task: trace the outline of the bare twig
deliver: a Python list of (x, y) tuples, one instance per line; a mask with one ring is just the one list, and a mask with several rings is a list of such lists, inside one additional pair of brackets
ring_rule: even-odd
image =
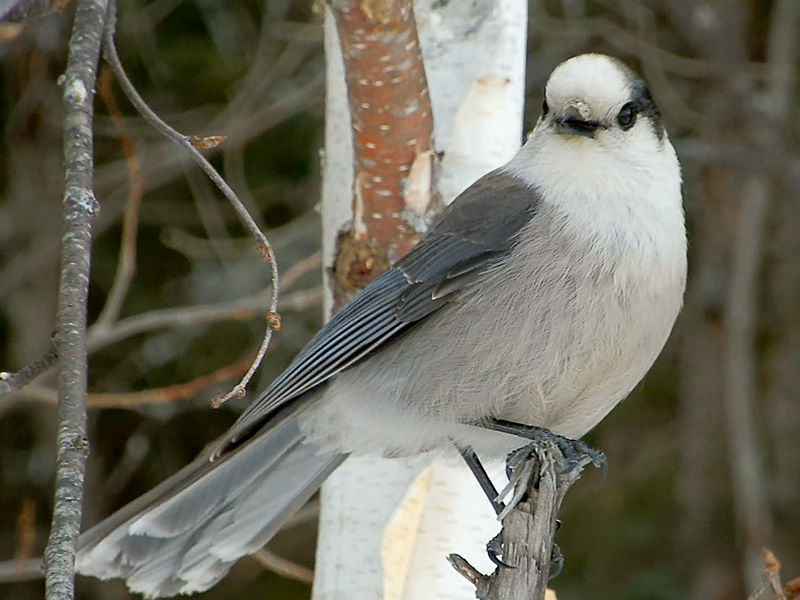
[[(110, 408), (132, 408), (144, 405), (161, 404), (170, 403), (190, 397), (210, 386), (227, 380), (245, 371), (252, 360), (252, 354), (243, 360), (219, 369), (207, 375), (202, 376), (185, 383), (158, 388), (126, 393), (105, 393), (87, 394), (87, 407), (91, 409)], [(39, 385), (33, 384), (23, 392), (28, 398), (48, 402), (55, 402), (55, 394), (52, 389)]]
[[(90, 354), (119, 340), (157, 328), (217, 321), (227, 318), (241, 320), (262, 314), (269, 299), (262, 295), (239, 301), (208, 306), (160, 310), (121, 320), (107, 331), (89, 339), (89, 350)], [(131, 407), (149, 403), (161, 403), (187, 397), (212, 384), (243, 372), (245, 368), (237, 363), (236, 369), (227, 374), (232, 367), (225, 367), (209, 375), (184, 384), (126, 394), (87, 394), (87, 404), (88, 408)], [(321, 304), (323, 294), (319, 288), (291, 293), (282, 299), (281, 306), (283, 311), (302, 311)], [(56, 402), (56, 393), (54, 389), (33, 382), (13, 396), (48, 402)], [(0, 405), (1, 410), (5, 403)]]
[(788, 600), (797, 600), (800, 596), (800, 577), (797, 577), (787, 582), (784, 586), (784, 592)]
[(55, 340), (51, 340), (51, 345), (42, 357), (24, 367), (15, 373), (0, 373), (0, 400), (7, 394), (19, 390), (23, 388), (40, 375), (55, 365), (57, 361), (57, 352), (55, 344)]
[(759, 600), (766, 592), (770, 594), (769, 598), (772, 600), (787, 600), (787, 595), (781, 582), (780, 573), (781, 563), (770, 549), (764, 548), (761, 554), (763, 565), (762, 578), (759, 585), (748, 598), (748, 600)]
[(291, 579), (304, 583), (311, 584), (314, 578), (313, 570), (278, 555), (265, 546), (253, 554), (252, 556), (258, 560), (260, 564), (270, 571)]
[(152, 444), (151, 438), (142, 431), (146, 428), (141, 425), (127, 438), (122, 454), (108, 473), (103, 478), (99, 491), (103, 498), (115, 498), (124, 490), (131, 479), (148, 457)]
[(476, 598), (484, 598), (488, 591), (488, 587), (489, 577), (483, 574), (473, 567), (468, 561), (458, 554), (449, 554), (447, 559), (456, 571), (476, 587)]
[(272, 270), (272, 290), (269, 309), (267, 313), (267, 328), (261, 345), (253, 363), (241, 380), (230, 392), (214, 399), (214, 405), (219, 406), (230, 398), (243, 396), (247, 385), (263, 359), (272, 337), (273, 332), (280, 329), (280, 318), (277, 312), (279, 275), (276, 258), (268, 240), (260, 230), (232, 189), (196, 147), (205, 145), (205, 139), (191, 138), (180, 133), (168, 125), (154, 113), (141, 97), (127, 76), (117, 54), (114, 42), (114, 23), (111, 19), (104, 35), (104, 55), (125, 94), (142, 116), (146, 120), (165, 136), (184, 149), (223, 193), (234, 208), (257, 243), (257, 247), (263, 258), (269, 262)]
[(170, 403), (192, 397), (204, 389), (227, 380), (245, 371), (252, 360), (252, 354), (242, 360), (182, 384), (177, 384), (161, 388), (144, 390), (140, 392), (89, 394), (87, 404), (92, 409), (117, 407), (118, 408), (129, 408), (146, 404), (157, 404)]
[[(265, 294), (259, 294), (250, 297), (229, 302), (192, 307), (156, 310), (120, 320), (104, 330), (90, 330), (87, 343), (88, 353), (92, 354), (108, 346), (138, 334), (156, 329), (220, 321), (226, 319), (244, 320), (264, 314), (269, 305), (269, 297)], [(24, 385), (18, 385), (4, 393), (0, 393), (0, 412), (18, 397), (51, 402), (56, 401), (56, 392), (48, 387), (36, 384), (32, 378), (25, 379)], [(322, 303), (322, 292), (320, 288), (312, 288), (307, 290), (301, 290), (284, 296), (280, 301), (281, 311), (303, 311)], [(318, 264), (319, 258), (316, 254), (295, 265), (305, 270), (313, 264)], [(107, 402), (95, 399), (103, 395), (88, 394), (88, 406), (93, 407), (106, 406)], [(283, 283), (294, 283), (298, 278), (292, 275), (294, 268), (289, 271)], [(108, 405), (133, 405), (138, 401), (124, 401), (119, 404), (112, 403)], [(49, 369), (46, 364), (42, 369), (36, 371), (35, 376), (45, 373)], [(144, 401), (148, 396), (140, 396), (140, 401)], [(151, 398), (157, 398), (156, 390)], [(282, 289), (290, 286), (282, 285)], [(5, 382), (0, 381), (0, 387)]]
[(74, 566), (76, 545), (79, 531), (88, 441), (86, 431), (87, 356), (86, 341), (86, 309), (90, 271), (91, 235), (90, 218), (100, 210), (93, 192), (93, 156), (92, 133), (93, 101), (101, 39), (107, 16), (107, 0), (79, 0), (69, 47), (69, 56), (64, 81), (64, 144), (65, 166), (64, 231), (62, 241), (62, 264), (59, 287), (57, 349), (59, 360), (59, 425), (54, 508), (50, 535), (45, 552), (46, 582), (46, 599), (51, 600), (66, 600), (74, 598)]
[(315, 521), (319, 518), (320, 510), (320, 503), (318, 498), (310, 501), (289, 518), (283, 526), (282, 530), (288, 529)]
[(129, 135), (113, 92), (111, 72), (103, 68), (101, 72), (98, 89), (114, 123), (129, 168), (129, 188), (123, 220), (123, 230), (117, 272), (106, 302), (92, 329), (103, 329), (116, 321), (136, 270), (138, 219), (141, 202), (145, 189), (145, 184), (141, 174), (140, 162), (133, 143)]
[[(95, 333), (89, 338), (88, 347), (91, 354), (107, 346), (132, 336), (156, 329), (218, 321), (226, 319), (244, 320), (269, 311), (271, 304), (271, 297), (267, 294), (261, 293), (247, 298), (207, 305), (154, 310), (138, 315), (122, 319), (104, 331)], [(282, 300), (280, 305), (282, 310), (302, 310), (319, 303), (321, 292), (317, 289), (296, 292)]]
[(191, 397), (206, 388), (229, 379), (243, 372), (252, 361), (252, 355), (233, 364), (219, 369), (207, 375), (202, 376), (185, 383), (137, 392), (115, 394), (113, 393), (89, 394), (87, 404), (91, 409), (118, 407), (129, 408), (146, 404), (157, 404), (170, 403)]
[(19, 24), (26, 23), (44, 16), (55, 11), (62, 12), (69, 4), (71, 0), (10, 0), (0, 5), (0, 19), (6, 24)]
[(18, 545), (14, 558), (15, 561), (24, 561), (29, 559), (33, 553), (36, 540), (36, 500), (29, 498), (24, 498), (20, 509), (20, 513), (18, 519), (19, 541)]
[(257, 202), (255, 197), (248, 184), (245, 169), (245, 146), (226, 146), (223, 150), (223, 172), (226, 180), (230, 182), (232, 188), (236, 190), (241, 200), (255, 220), (260, 229), (265, 230), (267, 229), (259, 213)]
[(44, 577), (43, 562), (42, 558), (35, 558), (24, 560), (13, 560), (0, 562), (0, 582), (5, 583), (15, 583), (42, 579)]
[[(219, 123), (223, 134), (228, 137), (227, 145), (241, 145), (296, 115), (309, 110), (319, 103), (319, 96), (324, 80), (323, 76), (315, 76), (295, 89), (288, 91), (271, 104), (242, 115), (230, 115), (214, 119), (209, 127)], [(0, 273), (0, 299), (8, 298), (34, 273), (40, 272), (57, 261), (57, 245), (50, 240), (43, 237), (31, 244), (32, 251), (14, 258)], [(171, 141), (149, 144), (142, 156), (141, 170), (149, 189), (155, 189), (168, 183), (181, 173), (183, 156)], [(101, 232), (117, 221), (118, 212), (123, 207), (114, 205), (111, 201), (122, 196), (122, 187), (128, 179), (128, 168), (125, 160), (121, 159), (98, 166), (95, 189), (110, 202), (96, 222), (94, 231)], [(217, 149), (211, 149), (208, 154), (216, 153)]]
[[(765, 285), (760, 290), (767, 290), (767, 301), (758, 307), (768, 315), (770, 332), (768, 350), (760, 356), (765, 367), (765, 403), (758, 403), (768, 420), (769, 429), (764, 441), (770, 445), (770, 498), (778, 510), (793, 511), (800, 497), (800, 453), (795, 449), (800, 436), (800, 419), (798, 415), (798, 366), (800, 362), (800, 326), (798, 294), (800, 287), (800, 236), (796, 235), (800, 227), (800, 212), (796, 201), (800, 171), (798, 167), (783, 166), (782, 174), (786, 174), (790, 188), (781, 189), (779, 181), (773, 203), (773, 212), (770, 218), (768, 248), (770, 259)], [(776, 114), (790, 114), (789, 123), (794, 123), (795, 97), (799, 72), (796, 62), (798, 56), (797, 15), (800, 5), (792, 2), (775, 2), (772, 9), (776, 14), (772, 21), (781, 25), (779, 30), (773, 30), (769, 37), (768, 56), (779, 50), (792, 62), (770, 61), (772, 87), (780, 101), (773, 104)], [(794, 137), (785, 135), (791, 130), (785, 125), (779, 131), (780, 143), (777, 147), (785, 155), (796, 154), (796, 145), (792, 148), (787, 142)], [(791, 103), (788, 113), (781, 101)], [(787, 442), (794, 445), (788, 450)]]
[[(282, 279), (280, 289), (283, 294), (292, 287), (304, 276), (311, 272), (321, 268), (322, 264), (322, 259), (321, 252), (318, 251), (313, 254), (301, 260), (293, 265), (284, 275)], [(284, 302), (281, 302), (281, 307), (284, 307)]]
[(737, 242), (733, 247), (733, 261), (727, 311), (726, 414), (728, 420), (730, 464), (734, 486), (734, 503), (738, 523), (745, 545), (745, 572), (747, 581), (753, 575), (757, 549), (771, 536), (772, 526), (759, 443), (753, 426), (756, 394), (756, 359), (755, 352), (757, 284), (763, 249), (763, 235), (768, 206), (768, 184), (760, 177), (752, 177), (744, 189), (739, 218)]
[[(727, 74), (721, 63), (711, 60), (681, 56), (654, 45), (643, 43), (637, 36), (607, 19), (598, 17), (581, 19), (578, 23), (568, 21), (569, 29), (563, 26), (563, 20), (541, 16), (533, 22), (533, 27), (538, 34), (545, 36), (583, 35), (587, 32), (602, 37), (606, 42), (620, 51), (638, 55), (645, 61), (657, 62), (665, 71), (691, 78), (718, 78)], [(742, 69), (759, 76), (765, 75), (764, 63), (750, 62), (740, 64)]]

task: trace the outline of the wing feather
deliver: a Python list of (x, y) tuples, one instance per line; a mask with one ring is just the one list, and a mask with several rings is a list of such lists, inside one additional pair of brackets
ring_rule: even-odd
[(258, 427), (278, 409), (326, 381), (337, 373), (363, 359), (376, 349), (423, 319), (449, 304), (483, 272), (512, 251), (518, 232), (533, 217), (538, 198), (535, 191), (515, 177), (496, 170), (476, 182), (452, 203), (441, 220), (414, 249), (360, 293), (320, 330), (269, 388), (246, 409), (237, 422), (222, 439), (213, 456), (219, 456), (229, 444), (246, 436)]

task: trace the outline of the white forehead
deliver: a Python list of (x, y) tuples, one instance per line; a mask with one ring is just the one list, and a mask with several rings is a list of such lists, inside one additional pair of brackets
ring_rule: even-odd
[(565, 105), (577, 102), (583, 103), (600, 112), (617, 108), (629, 100), (631, 93), (630, 75), (625, 66), (617, 60), (607, 56), (598, 54), (584, 54), (572, 58), (557, 66), (548, 80), (545, 93), (548, 105), (557, 110)]

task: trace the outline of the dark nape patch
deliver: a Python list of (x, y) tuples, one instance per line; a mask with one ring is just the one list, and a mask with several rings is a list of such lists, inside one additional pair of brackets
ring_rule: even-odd
[(661, 117), (661, 114), (645, 82), (640, 78), (634, 74), (632, 81), (632, 102), (634, 102), (639, 112), (649, 117), (650, 121), (660, 142), (664, 136), (664, 128)]

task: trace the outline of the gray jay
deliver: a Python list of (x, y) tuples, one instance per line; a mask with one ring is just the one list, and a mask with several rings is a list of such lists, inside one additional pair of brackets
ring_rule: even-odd
[(491, 427), (497, 421), (539, 427), (568, 438), (581, 438), (638, 384), (661, 351), (682, 305), (687, 263), (679, 164), (647, 85), (619, 60), (591, 53), (573, 58), (556, 67), (547, 82), (542, 114), (524, 146), (510, 162), (483, 177), (456, 198), (422, 242), (351, 301), (305, 347), (286, 370), (243, 413), (230, 430), (183, 470), (84, 534), (79, 541), (78, 571), (102, 578), (125, 578), (130, 588), (152, 598), (201, 591), (217, 583), (237, 559), (262, 547), (349, 454), (407, 455), (456, 446), (497, 458), (522, 445), (520, 439)]

